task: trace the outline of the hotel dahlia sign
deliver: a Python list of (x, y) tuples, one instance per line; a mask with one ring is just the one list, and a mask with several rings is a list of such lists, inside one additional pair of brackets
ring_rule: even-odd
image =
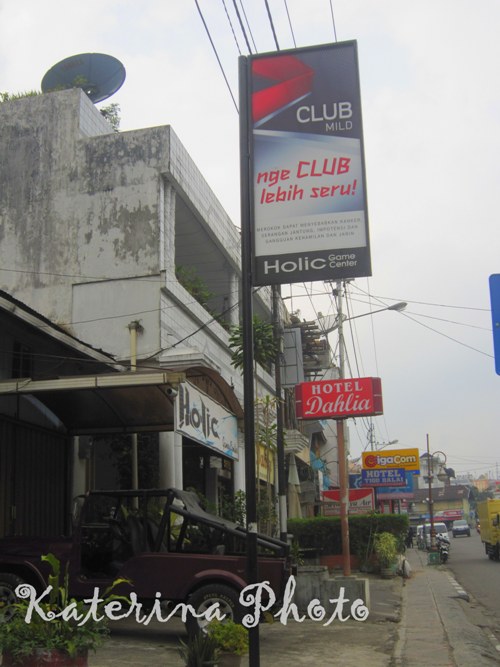
[(329, 418), (340, 419), (348, 417), (371, 416), (383, 414), (381, 383), (380, 378), (357, 378), (355, 379), (342, 379), (322, 381), (303, 382), (295, 386), (296, 415), (299, 419), (325, 419)]
[(250, 159), (250, 193), (253, 204), (252, 230), (254, 261), (253, 284), (262, 285), (333, 279), (337, 280), (371, 275), (360, 92), (356, 41), (346, 42), (256, 55), (247, 57), (247, 89), (244, 101), (251, 110), (247, 131)]

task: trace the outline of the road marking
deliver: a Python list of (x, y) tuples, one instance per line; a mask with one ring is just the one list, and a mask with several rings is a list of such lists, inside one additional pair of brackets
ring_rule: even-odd
[(498, 641), (497, 637), (492, 633), (490, 631), (489, 636), (490, 640), (492, 643), (495, 649), (500, 653), (500, 644), (497, 643)]
[(470, 600), (469, 594), (464, 590), (452, 575), (448, 574), (448, 577), (452, 585), (456, 590), (459, 597), (469, 602)]

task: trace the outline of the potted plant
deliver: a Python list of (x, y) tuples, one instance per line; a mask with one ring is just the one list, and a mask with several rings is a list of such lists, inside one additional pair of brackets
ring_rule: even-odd
[(205, 632), (198, 632), (190, 636), (187, 643), (180, 640), (179, 654), (184, 661), (185, 667), (210, 667), (218, 665), (220, 650), (215, 639)]
[(391, 533), (387, 532), (383, 532), (375, 535), (374, 546), (374, 550), (380, 566), (381, 571), (381, 575), (384, 579), (395, 575), (395, 569), (398, 552), (397, 538)]
[(208, 628), (208, 636), (213, 638), (219, 651), (217, 662), (218, 667), (238, 667), (241, 661), (241, 657), (248, 652), (249, 645), (248, 630), (243, 626), (229, 619), (220, 622), (215, 620), (209, 623)]
[[(87, 658), (89, 650), (95, 650), (103, 641), (109, 632), (106, 620), (95, 620), (88, 612), (88, 606), (82, 602), (69, 597), (67, 567), (65, 574), (61, 573), (59, 560), (52, 554), (42, 555), (42, 561), (49, 563), (52, 573), (48, 578), (50, 593), (37, 602), (36, 608), (30, 610), (30, 600), (24, 598), (13, 604), (15, 610), (10, 620), (0, 624), (0, 647), (2, 651), (2, 667), (42, 667), (46, 666), (69, 667), (85, 667), (89, 664)], [(104, 593), (99, 595), (98, 613), (96, 617), (103, 617), (102, 606), (113, 599), (128, 603), (129, 599), (111, 594), (112, 589), (126, 580), (118, 579)], [(63, 618), (58, 615), (67, 610)], [(84, 623), (78, 624), (81, 619), (86, 619)], [(30, 618), (26, 617), (30, 611)]]

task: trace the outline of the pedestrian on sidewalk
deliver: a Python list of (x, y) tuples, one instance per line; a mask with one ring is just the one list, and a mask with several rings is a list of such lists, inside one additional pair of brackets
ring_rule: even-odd
[(408, 548), (413, 548), (413, 531), (411, 527), (408, 530), (408, 531), (405, 542), (405, 546)]

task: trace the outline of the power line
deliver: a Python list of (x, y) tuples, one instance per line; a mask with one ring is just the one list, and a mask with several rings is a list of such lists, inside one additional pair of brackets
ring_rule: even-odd
[(379, 301), (383, 305), (388, 305), (383, 302), (385, 300), (400, 302), (398, 301), (404, 301), (408, 303), (412, 303), (420, 305), (425, 305), (435, 307), (439, 307), (456, 309), (473, 310), (484, 312), (489, 312), (490, 309), (486, 308), (482, 308), (467, 306), (462, 306), (438, 303), (427, 302), (412, 300), (407, 298), (403, 299), (398, 299), (393, 297), (389, 297), (377, 296), (369, 293), (364, 290), (357, 285), (353, 284), (352, 286), (357, 289), (363, 294)]
[(238, 107), (237, 105), (227, 78), (223, 67), (211, 36), (210, 32), (206, 23), (202, 12), (199, 6), (198, 0), (194, 0), (199, 14), (205, 28), (208, 37), (211, 44), (218, 63), (223, 76), (230, 94), (237, 113), (239, 113)]
[(233, 35), (236, 45), (239, 54), (241, 55), (241, 51), (234, 29), (232, 23), (231, 18), (229, 15), (225, 1), (226, 0), (222, 0), (222, 2), (225, 12), (227, 18), (230, 25), (231, 31)]
[(332, 0), (329, 0), (330, 9), (332, 22), (333, 28), (334, 37), (334, 41), (337, 42), (336, 24), (335, 23), (334, 13)]
[(401, 312), (401, 315), (423, 327), (439, 335), (460, 345), (464, 347), (477, 352), (481, 354), (490, 358), (493, 358), (493, 355), (478, 349), (468, 344), (464, 343), (449, 335), (439, 331), (411, 317), (407, 314), (405, 312)]
[[(438, 330), (423, 323), (412, 317), (406, 312), (401, 312), (401, 315), (423, 327), (468, 349), (470, 349), (490, 358), (494, 356), (477, 348), (461, 341), (453, 337)], [(386, 306), (387, 304), (382, 301), (382, 297), (373, 297), (376, 299), (383, 305)], [(358, 289), (364, 294), (371, 295), (357, 286)], [(484, 310), (482, 309), (475, 309), (478, 310)], [(452, 307), (457, 307), (455, 306), (449, 306)], [(458, 306), (457, 308), (462, 308)]]
[(279, 52), (280, 49), (275, 29), (271, 13), (268, 2), (268, 0), (265, 0), (265, 5), (266, 7), (269, 20), (276, 47), (276, 48)]
[(419, 317), (436, 320), (442, 322), (476, 329), (491, 332), (491, 328), (479, 326), (447, 319), (445, 318), (439, 318), (434, 316), (426, 315), (422, 313), (415, 313), (411, 311), (404, 311), (407, 313)]
[[(240, 0), (241, 8), (241, 10), (244, 16), (246, 25), (252, 41), (254, 52), (257, 52), (257, 48), (256, 45), (250, 25), (248, 19), (246, 12), (244, 7), (243, 0)], [(233, 0), (234, 3), (235, 0)]]
[(287, 0), (284, 0), (284, 3), (287, 16), (290, 29), (294, 46), (295, 47), (297, 46), (293, 29), (290, 16), (288, 7)]
[(240, 13), (237, 5), (236, 0), (233, 0), (233, 5), (235, 9), (238, 20), (240, 24), (240, 27), (244, 37), (247, 47), (249, 53), (251, 54), (252, 50), (249, 43), (245, 28), (241, 19)]

